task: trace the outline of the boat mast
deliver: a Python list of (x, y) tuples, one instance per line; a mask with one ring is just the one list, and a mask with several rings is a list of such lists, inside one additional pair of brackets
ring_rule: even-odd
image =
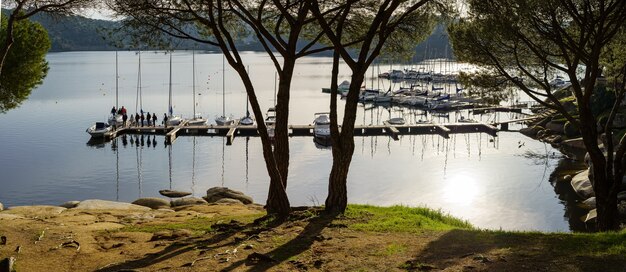
[(223, 71), (222, 75), (223, 79), (222, 81), (223, 97), (222, 95), (223, 101), (223, 115), (221, 116), (225, 117), (225, 55), (223, 55), (223, 62), (222, 69)]
[(118, 89), (119, 91), (118, 84), (118, 78), (119, 80), (118, 71), (118, 53), (116, 50), (115, 54), (116, 52), (116, 109), (118, 109)]
[(276, 105), (276, 100), (277, 84), (277, 72), (275, 72), (275, 76), (274, 89), (274, 108)]
[[(193, 118), (196, 118), (196, 103), (195, 98), (196, 100), (195, 87), (195, 47), (194, 50), (192, 52), (192, 81), (193, 99)], [(194, 140), (195, 142), (195, 137)]]
[(170, 114), (170, 116), (173, 116), (172, 99), (172, 54), (170, 51), (169, 62), (169, 101), (168, 106), (169, 106), (168, 110)]
[(137, 92), (136, 97), (136, 104), (135, 109), (137, 114), (138, 113), (137, 108), (140, 108), (142, 111), (142, 99), (141, 88), (142, 90), (141, 81), (141, 51), (139, 51), (138, 54), (139, 57), (138, 72)]

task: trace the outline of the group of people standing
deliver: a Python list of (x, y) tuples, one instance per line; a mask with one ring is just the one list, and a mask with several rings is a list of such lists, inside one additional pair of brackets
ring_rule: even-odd
[[(148, 111), (146, 115), (145, 116), (142, 110), (141, 114), (137, 114), (134, 116), (135, 122), (136, 124), (142, 126), (140, 127), (149, 126), (156, 126), (157, 122), (157, 117), (155, 113), (151, 114)], [(131, 117), (132, 119), (132, 114)]]
[[(152, 113), (152, 114), (147, 111), (145, 115), (142, 109), (141, 112), (134, 115), (132, 113), (130, 117), (130, 122), (135, 124), (142, 127), (147, 126), (156, 126), (158, 119), (156, 113)], [(127, 111), (123, 105), (120, 109), (116, 109), (114, 106), (111, 110), (111, 114), (113, 115), (117, 114), (122, 116), (123, 122), (123, 126), (126, 126), (128, 119)], [(167, 126), (167, 121), (168, 119), (167, 114), (164, 113), (163, 122), (164, 125)]]

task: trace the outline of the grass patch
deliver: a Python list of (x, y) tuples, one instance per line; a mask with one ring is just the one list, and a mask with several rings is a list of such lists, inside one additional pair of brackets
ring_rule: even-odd
[(379, 255), (384, 256), (390, 256), (403, 253), (405, 252), (407, 248), (406, 245), (405, 245), (393, 243), (386, 246)]
[(153, 233), (161, 231), (185, 229), (200, 233), (209, 232), (213, 231), (212, 226), (219, 223), (229, 223), (232, 219), (245, 224), (253, 222), (256, 219), (266, 215), (262, 213), (257, 214), (236, 216), (222, 216), (213, 218), (201, 217), (191, 219), (183, 222), (160, 224), (130, 225), (118, 230), (121, 232), (142, 232)]
[(626, 230), (619, 232), (589, 233), (557, 234), (547, 234), (546, 236), (551, 239), (556, 239), (561, 241), (555, 245), (555, 250), (569, 251), (594, 255), (600, 255), (609, 254), (622, 255), (626, 254)]
[(345, 218), (357, 220), (349, 225), (350, 228), (357, 230), (381, 232), (420, 232), (423, 230), (439, 230), (462, 229), (473, 229), (473, 226), (468, 222), (445, 214), (440, 211), (422, 207), (411, 207), (401, 206), (381, 207), (366, 205), (349, 205), (345, 213)]

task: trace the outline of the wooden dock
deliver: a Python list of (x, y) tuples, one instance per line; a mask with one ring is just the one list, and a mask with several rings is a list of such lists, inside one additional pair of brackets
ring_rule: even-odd
[[(432, 123), (404, 125), (395, 125), (385, 122), (381, 125), (355, 125), (354, 132), (354, 136), (375, 136), (388, 135), (395, 140), (399, 140), (399, 135), (413, 135), (436, 134), (448, 139), (450, 134), (473, 133), (486, 133), (492, 136), (497, 136), (498, 128), (493, 125), (479, 122), (469, 123), (454, 123), (440, 124)], [(189, 125), (184, 121), (180, 126), (166, 127), (161, 126), (151, 127), (142, 127), (130, 126), (118, 128), (106, 134), (105, 138), (109, 140), (125, 134), (164, 135), (169, 143), (173, 143), (177, 137), (190, 135), (209, 136), (221, 136), (227, 138), (227, 145), (231, 145), (237, 136), (258, 136), (257, 126), (233, 125), (229, 126), (207, 125), (198, 126), (196, 125)], [(304, 137), (313, 136), (313, 125), (309, 124), (307, 125), (289, 125), (289, 137)]]

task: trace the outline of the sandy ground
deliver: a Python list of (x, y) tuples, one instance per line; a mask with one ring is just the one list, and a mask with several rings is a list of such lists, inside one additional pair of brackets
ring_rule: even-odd
[[(6, 236), (6, 245), (0, 245), (0, 260), (12, 256), (16, 258), (15, 267), (18, 271), (260, 271), (625, 271), (626, 261), (624, 256), (604, 257), (574, 255), (553, 250), (556, 242), (550, 239), (516, 240), (476, 231), (455, 230), (449, 231), (426, 231), (419, 233), (385, 233), (365, 232), (349, 229), (349, 220), (311, 216), (311, 210), (297, 213), (288, 221), (274, 225), (251, 222), (264, 214), (259, 205), (222, 205), (185, 206), (176, 210), (118, 211), (63, 209), (39, 206), (0, 212), (0, 236)], [(210, 231), (198, 231), (203, 222), (212, 227)]]

